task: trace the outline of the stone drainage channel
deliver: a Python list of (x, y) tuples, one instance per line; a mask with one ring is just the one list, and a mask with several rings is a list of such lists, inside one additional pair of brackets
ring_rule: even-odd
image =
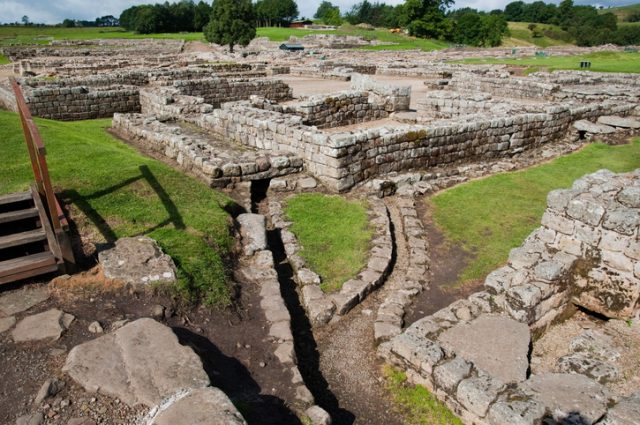
[[(299, 298), (293, 269), (289, 263), (279, 229), (268, 222), (267, 229), (268, 246), (272, 253), (280, 287), (280, 293), (290, 315), (290, 323), (297, 367), (306, 386), (313, 397), (314, 403), (329, 414), (333, 424), (353, 424), (382, 423), (391, 425), (404, 423), (384, 386), (381, 367), (382, 363), (376, 356), (376, 341), (384, 340), (401, 331), (405, 307), (410, 303), (411, 298), (427, 287), (428, 281), (411, 280), (407, 274), (421, 274), (421, 280), (427, 275), (426, 244), (422, 241), (423, 249), (417, 256), (413, 243), (424, 240), (419, 228), (407, 227), (405, 215), (409, 215), (410, 226), (415, 225), (416, 218), (413, 200), (406, 198), (389, 198), (385, 203), (390, 212), (393, 249), (391, 272), (382, 288), (373, 292), (351, 311), (326, 325), (313, 327)], [(270, 218), (268, 196), (269, 181), (253, 181), (250, 192), (251, 213)], [(397, 330), (381, 337), (376, 329), (382, 323), (387, 330), (391, 322)], [(408, 290), (406, 283), (409, 279), (413, 284), (412, 290)], [(416, 265), (413, 260), (417, 257), (423, 258)], [(393, 312), (389, 320), (390, 308)]]

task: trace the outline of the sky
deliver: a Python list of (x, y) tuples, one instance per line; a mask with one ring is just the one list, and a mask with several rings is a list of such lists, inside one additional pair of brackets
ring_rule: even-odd
[[(123, 10), (135, 4), (164, 2), (164, 0), (102, 0), (98, 1), (92, 0), (0, 0), (0, 23), (20, 22), (23, 15), (27, 15), (31, 22), (39, 23), (54, 24), (62, 22), (65, 18), (83, 20), (93, 20), (97, 17), (112, 15), (118, 17)], [(490, 10), (503, 7), (514, 0), (458, 0), (453, 8), (470, 7), (482, 10)], [(573, 1), (577, 4), (590, 4), (598, 6), (617, 6), (636, 3), (640, 0), (600, 0), (596, 1), (582, 0)], [(321, 1), (322, 0), (302, 1), (297, 1), (301, 17), (312, 17)], [(333, 4), (339, 6), (344, 13), (361, 0), (332, 0)], [(403, 2), (405, 0), (386, 0), (387, 4), (395, 5)], [(551, 2), (557, 3), (561, 0), (551, 0)], [(534, 0), (524, 0), (529, 3)], [(173, 2), (177, 0), (169, 0)]]

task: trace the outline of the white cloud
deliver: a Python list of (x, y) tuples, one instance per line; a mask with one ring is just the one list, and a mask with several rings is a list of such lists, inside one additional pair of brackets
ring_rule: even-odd
[[(19, 22), (24, 15), (28, 16), (32, 22), (52, 24), (59, 23), (66, 18), (84, 20), (92, 20), (98, 17), (108, 15), (119, 16), (124, 9), (136, 4), (165, 2), (162, 0), (105, 0), (101, 1), (89, 0), (0, 0), (0, 23)], [(455, 4), (455, 8), (471, 7), (483, 10), (490, 10), (498, 8), (502, 8), (512, 0), (460, 0)], [(321, 0), (298, 1), (300, 15), (309, 18), (313, 16)], [(615, 5), (632, 4), (638, 0), (576, 0), (579, 4)], [(332, 3), (339, 6), (343, 12), (348, 11), (355, 4), (362, 0), (333, 0)], [(404, 0), (387, 0), (386, 3), (391, 5), (402, 4)], [(555, 4), (561, 0), (553, 0)], [(368, 0), (372, 3), (378, 0)], [(529, 2), (534, 0), (525, 0)]]

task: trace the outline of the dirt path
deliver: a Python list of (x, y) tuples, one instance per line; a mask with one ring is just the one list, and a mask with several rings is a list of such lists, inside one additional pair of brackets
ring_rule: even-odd
[(382, 289), (368, 297), (362, 304), (355, 308), (338, 322), (318, 332), (318, 344), (320, 351), (320, 368), (332, 392), (337, 396), (341, 406), (351, 415), (334, 416), (335, 424), (380, 424), (391, 425), (404, 423), (402, 416), (398, 413), (396, 405), (390, 398), (390, 393), (385, 389), (381, 371), (382, 363), (376, 357), (376, 347), (374, 341), (373, 325), (378, 307), (386, 295), (385, 287), (395, 279), (403, 279), (407, 264), (408, 253), (401, 226), (402, 220), (392, 199), (387, 202), (394, 227), (394, 238), (396, 242), (396, 261), (392, 272)]

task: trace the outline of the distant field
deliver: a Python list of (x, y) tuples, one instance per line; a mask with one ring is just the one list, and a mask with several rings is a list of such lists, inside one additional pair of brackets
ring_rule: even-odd
[(620, 52), (601, 52), (591, 54), (575, 56), (568, 56), (532, 57), (517, 59), (504, 59), (500, 58), (482, 59), (468, 59), (463, 61), (463, 63), (483, 64), (504, 64), (524, 66), (528, 67), (527, 72), (561, 70), (561, 69), (574, 70), (579, 70), (580, 61), (589, 61), (592, 63), (590, 71), (603, 72), (640, 73), (640, 53)]
[(0, 45), (19, 44), (46, 44), (52, 40), (110, 39), (115, 38), (139, 39), (150, 38), (175, 39), (182, 39), (190, 41), (204, 41), (203, 33), (174, 33), (152, 34), (139, 34), (116, 27), (105, 28), (105, 27), (76, 28), (20, 26), (0, 26)]
[(629, 15), (635, 12), (640, 12), (640, 3), (624, 6), (614, 7), (602, 9), (601, 8), (600, 13), (605, 13), (610, 12), (614, 14), (618, 17), (619, 23), (624, 22)]
[[(533, 37), (531, 32), (528, 28), (529, 22), (509, 22), (510, 37), (506, 37), (503, 41), (503, 46), (530, 46), (534, 45), (540, 47), (546, 47), (560, 45), (566, 45), (570, 44), (566, 39), (553, 38), (546, 35), (539, 37)], [(550, 31), (555, 35), (567, 37), (567, 33), (557, 26), (546, 24), (536, 24), (539, 31), (544, 32), (545, 31), (549, 32)]]
[(363, 47), (363, 49), (372, 50), (405, 50), (418, 49), (426, 51), (442, 49), (448, 47), (448, 43), (442, 41), (430, 39), (421, 39), (408, 36), (404, 34), (392, 34), (386, 29), (364, 30), (351, 26), (343, 26), (336, 30), (313, 30), (289, 28), (262, 27), (257, 30), (257, 37), (267, 37), (272, 41), (287, 41), (292, 36), (301, 38), (307, 35), (314, 34), (330, 34), (341, 35), (360, 36), (371, 40), (376, 39), (385, 42), (398, 43), (394, 45), (371, 46)]

